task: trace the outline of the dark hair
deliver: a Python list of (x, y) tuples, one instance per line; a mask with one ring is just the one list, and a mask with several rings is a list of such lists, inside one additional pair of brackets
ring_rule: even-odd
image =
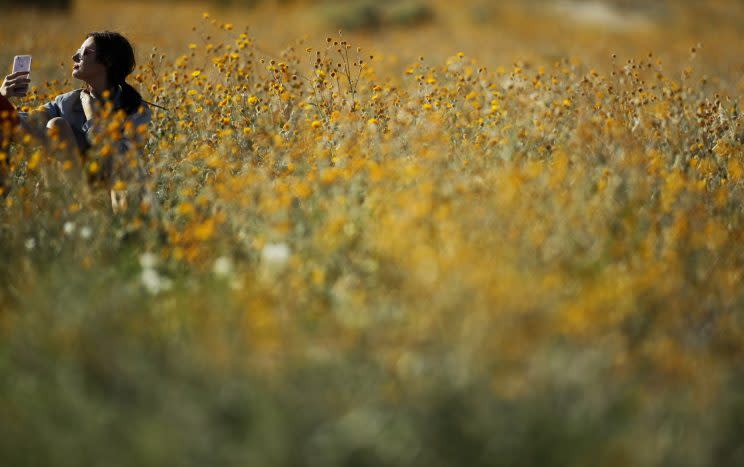
[(121, 108), (128, 114), (136, 113), (144, 101), (139, 92), (126, 82), (126, 77), (133, 72), (135, 65), (135, 57), (133, 48), (129, 41), (122, 35), (114, 31), (90, 32), (85, 38), (93, 37), (96, 50), (96, 58), (99, 63), (103, 64), (106, 69), (108, 85), (112, 87), (121, 86)]

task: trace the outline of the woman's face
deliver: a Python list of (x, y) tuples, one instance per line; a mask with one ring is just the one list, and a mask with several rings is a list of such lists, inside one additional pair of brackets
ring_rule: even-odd
[(72, 77), (89, 83), (100, 79), (106, 77), (106, 70), (103, 64), (99, 63), (97, 59), (94, 40), (92, 37), (88, 37), (82, 44), (79, 50), (73, 56), (73, 66)]

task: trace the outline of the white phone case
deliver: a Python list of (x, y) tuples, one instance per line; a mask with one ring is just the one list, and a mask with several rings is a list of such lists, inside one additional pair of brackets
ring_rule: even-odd
[(19, 55), (14, 57), (13, 69), (13, 73), (21, 71), (30, 72), (31, 68), (31, 60), (33, 58), (29, 55)]

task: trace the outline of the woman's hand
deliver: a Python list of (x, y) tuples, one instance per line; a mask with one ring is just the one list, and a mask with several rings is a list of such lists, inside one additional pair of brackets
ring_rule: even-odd
[(94, 117), (95, 113), (95, 108), (97, 104), (96, 98), (87, 90), (83, 90), (80, 94), (80, 98), (82, 103), (83, 110), (86, 118), (86, 120), (90, 120)]
[(22, 97), (27, 94), (30, 81), (28, 77), (29, 72), (24, 71), (22, 72), (17, 72), (6, 76), (0, 87), (0, 95), (7, 97)]

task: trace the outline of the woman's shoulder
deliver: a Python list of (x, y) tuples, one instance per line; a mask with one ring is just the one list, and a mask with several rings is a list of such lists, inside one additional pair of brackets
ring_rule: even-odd
[(57, 95), (51, 102), (60, 106), (68, 103), (73, 102), (79, 101), (81, 91), (83, 90), (82, 88), (76, 89), (68, 92)]
[(79, 88), (68, 92), (60, 94), (55, 97), (55, 100), (66, 100), (72, 98), (79, 98), (80, 94), (83, 90), (83, 88)]
[(83, 89), (77, 89), (58, 95), (52, 100), (42, 106), (46, 111), (50, 118), (57, 117), (62, 117), (71, 112), (82, 111), (82, 108), (80, 100), (80, 93)]

